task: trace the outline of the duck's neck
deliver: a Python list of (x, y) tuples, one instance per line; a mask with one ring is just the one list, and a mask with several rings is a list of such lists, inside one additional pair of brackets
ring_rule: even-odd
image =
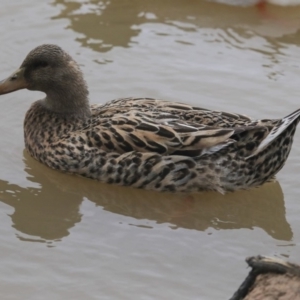
[(46, 98), (41, 101), (43, 106), (50, 111), (61, 115), (65, 117), (69, 116), (76, 117), (82, 119), (86, 119), (91, 116), (91, 112), (89, 103), (88, 98), (88, 91), (85, 83), (83, 82), (79, 84), (77, 83), (72, 83), (69, 87), (67, 84), (64, 86), (57, 86), (51, 89), (46, 92)]

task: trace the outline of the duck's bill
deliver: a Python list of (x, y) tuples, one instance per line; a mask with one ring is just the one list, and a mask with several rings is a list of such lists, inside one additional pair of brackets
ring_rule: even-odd
[(1, 81), (0, 82), (0, 95), (3, 94), (9, 93), (17, 90), (27, 88), (27, 84), (24, 78), (24, 68), (21, 68), (19, 69), (7, 78)]

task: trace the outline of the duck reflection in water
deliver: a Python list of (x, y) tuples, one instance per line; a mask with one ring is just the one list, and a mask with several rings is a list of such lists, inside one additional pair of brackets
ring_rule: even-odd
[(283, 195), (281, 188), (278, 182), (269, 183), (255, 189), (227, 194), (223, 196), (217, 193), (198, 193), (189, 195), (153, 192), (115, 186), (112, 190), (111, 186), (94, 181), (54, 171), (35, 161), (24, 151), (25, 170), (28, 174), (28, 180), (39, 184), (40, 188), (29, 187), (25, 188), (0, 180), (0, 201), (14, 208), (14, 212), (10, 216), (14, 227), (18, 232), (19, 239), (26, 241), (49, 242), (61, 240), (70, 234), (70, 229), (80, 222), (82, 218), (80, 207), (83, 201), (91, 201), (102, 209), (112, 213), (129, 217), (128, 225), (132, 223), (132, 217), (143, 227), (145, 220), (149, 220), (146, 227), (153, 222), (158, 224), (167, 223), (172, 229), (181, 228), (202, 231), (212, 228), (219, 230), (224, 230), (259, 227), (276, 240), (291, 240), (293, 235), (289, 224), (286, 219)]

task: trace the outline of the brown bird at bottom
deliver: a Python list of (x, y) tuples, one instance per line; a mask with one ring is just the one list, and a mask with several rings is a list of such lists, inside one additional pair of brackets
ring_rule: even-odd
[(44, 92), (46, 97), (33, 103), (26, 114), (24, 122), (24, 135), (26, 148), (32, 157), (51, 168), (110, 183), (160, 191), (170, 191), (189, 192), (211, 190), (221, 193), (258, 186), (271, 179), (283, 166), (291, 149), (294, 132), (299, 121), (300, 109), (282, 119), (253, 120), (243, 115), (209, 110), (185, 104), (149, 98), (124, 98), (111, 101), (103, 105), (89, 105), (88, 89), (78, 64), (64, 51), (59, 46), (46, 44), (33, 49), (27, 56), (18, 70), (6, 79), (0, 82), (0, 94), (4, 94), (25, 88)]
[(292, 263), (286, 262), (279, 258), (263, 256), (248, 257), (246, 260), (248, 264), (252, 269), (240, 287), (230, 299), (231, 300), (265, 300), (269, 299), (276, 300), (300, 300), (300, 266)]

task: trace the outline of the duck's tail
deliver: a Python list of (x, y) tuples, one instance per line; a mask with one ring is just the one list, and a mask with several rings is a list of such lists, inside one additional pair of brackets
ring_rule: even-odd
[(264, 150), (275, 140), (281, 135), (292, 125), (293, 125), (290, 131), (291, 133), (291, 137), (294, 133), (293, 130), (297, 125), (300, 119), (300, 109), (299, 109), (278, 121), (278, 123), (272, 128), (270, 132), (267, 136), (259, 145), (253, 153), (249, 156), (246, 158), (248, 159), (260, 153)]

